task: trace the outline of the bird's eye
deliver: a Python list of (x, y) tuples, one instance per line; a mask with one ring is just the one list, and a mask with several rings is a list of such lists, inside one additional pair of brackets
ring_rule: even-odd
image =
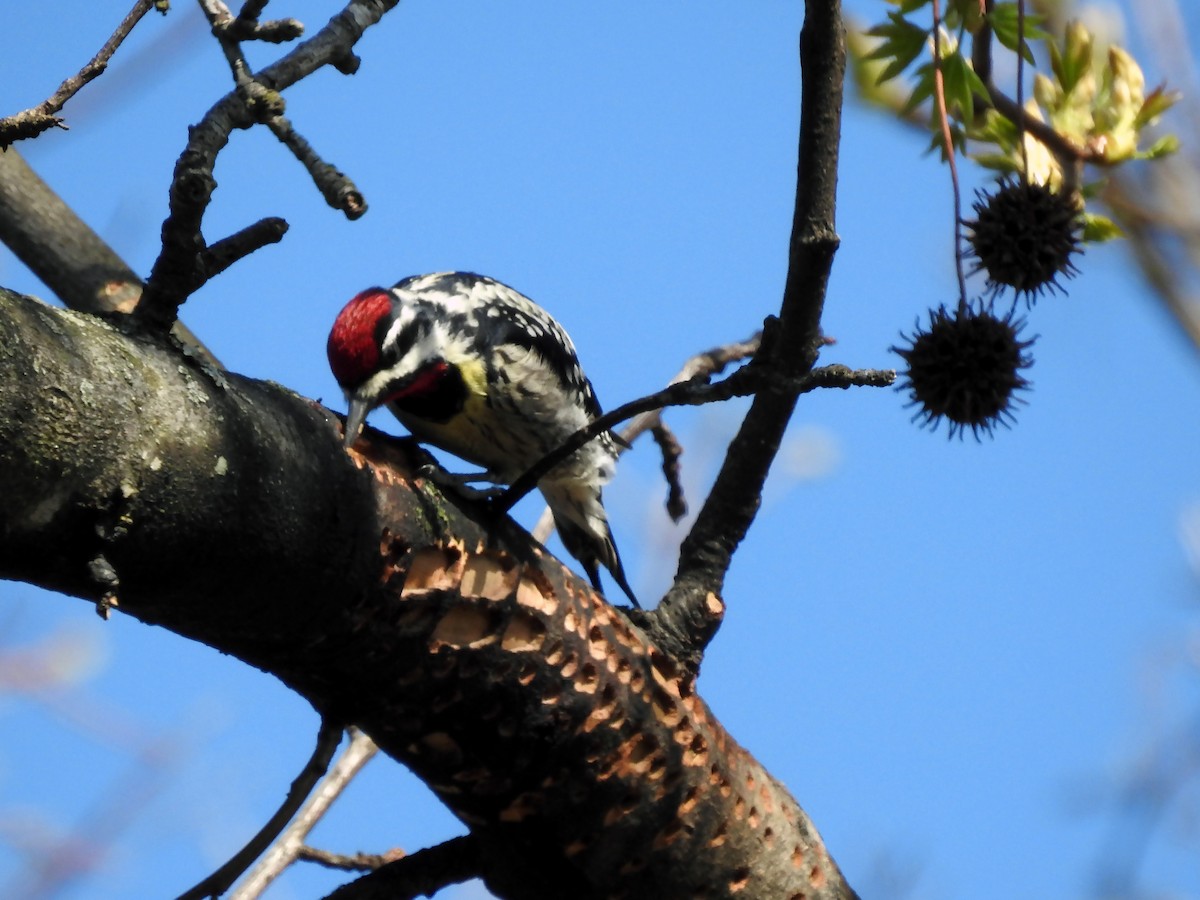
[(411, 320), (402, 325), (395, 323), (393, 332), (382, 341), (382, 368), (390, 367), (399, 361), (415, 344), (422, 330), (422, 322), (415, 320)]

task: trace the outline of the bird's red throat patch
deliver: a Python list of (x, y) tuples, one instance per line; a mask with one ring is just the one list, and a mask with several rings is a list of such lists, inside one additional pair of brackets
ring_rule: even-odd
[(421, 368), (409, 382), (390, 396), (386, 402), (392, 403), (402, 401), (407, 398), (418, 397), (434, 394), (441, 385), (449, 370), (449, 365), (444, 361), (438, 360)]
[(382, 288), (374, 287), (361, 292), (349, 301), (339, 314), (330, 332), (327, 344), (327, 353), (331, 369), (340, 386), (351, 390), (368, 379), (377, 369), (379, 362), (380, 323), (391, 313), (393, 300), (391, 294)]

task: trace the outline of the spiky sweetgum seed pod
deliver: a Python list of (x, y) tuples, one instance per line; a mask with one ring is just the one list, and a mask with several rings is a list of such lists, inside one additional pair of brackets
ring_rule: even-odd
[(917, 326), (906, 347), (892, 347), (907, 363), (907, 372), (898, 389), (910, 392), (909, 406), (921, 406), (912, 419), (934, 430), (943, 418), (949, 420), (949, 437), (960, 436), (969, 428), (978, 440), (981, 431), (990, 434), (996, 423), (1008, 427), (1013, 418), (1013, 404), (1022, 401), (1014, 393), (1028, 388), (1029, 383), (1020, 373), (1033, 363), (1025, 352), (1034, 342), (1019, 340), (1024, 321), (997, 317), (988, 309), (960, 304), (954, 312), (948, 312), (944, 306), (930, 312), (930, 322), (927, 330)]
[(1074, 196), (1054, 191), (1047, 186), (1001, 179), (995, 193), (979, 192), (973, 206), (977, 218), (963, 223), (972, 230), (968, 237), (972, 254), (978, 260), (972, 272), (985, 271), (993, 297), (1005, 287), (1010, 287), (1029, 304), (1045, 290), (1062, 290), (1057, 277), (1071, 278), (1078, 272), (1071, 258), (1080, 250), (1081, 217)]

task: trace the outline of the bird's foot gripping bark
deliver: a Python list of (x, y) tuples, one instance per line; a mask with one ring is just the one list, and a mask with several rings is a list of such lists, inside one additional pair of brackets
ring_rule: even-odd
[[(454, 492), (468, 501), (477, 502), (486, 502), (503, 494), (505, 487), (501, 484), (497, 484), (495, 474), (486, 472), (455, 474), (447, 471), (434, 463), (429, 463), (419, 467), (415, 474), (432, 482), (442, 488)], [(492, 482), (491, 486), (482, 488), (474, 488), (470, 482), (488, 481)]]

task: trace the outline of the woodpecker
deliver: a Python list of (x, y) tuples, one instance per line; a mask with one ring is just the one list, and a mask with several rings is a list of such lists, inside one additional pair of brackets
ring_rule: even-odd
[[(553, 317), (530, 299), (494, 279), (470, 273), (443, 272), (406, 278), (390, 289), (375, 287), (360, 292), (339, 312), (326, 345), (331, 368), (349, 403), (344, 444), (352, 447), (369, 412), (384, 404), (413, 436), (485, 469), (480, 475), (454, 476), (456, 483), (485, 479), (497, 484), (509, 484), (602, 413), (593, 388), (580, 366), (572, 340)], [(581, 563), (597, 591), (601, 590), (598, 567), (602, 563), (635, 606), (639, 605), (628, 584), (602, 504), (602, 488), (614, 475), (618, 438), (605, 431), (539, 480), (538, 486), (552, 512), (563, 545)]]

